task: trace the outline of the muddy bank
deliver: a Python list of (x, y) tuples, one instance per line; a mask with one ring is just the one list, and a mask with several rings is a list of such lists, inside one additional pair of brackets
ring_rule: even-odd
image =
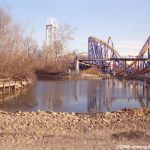
[(112, 77), (108, 74), (96, 74), (84, 73), (82, 72), (78, 74), (74, 73), (68, 73), (52, 74), (36, 74), (37, 79), (53, 80), (63, 80), (61, 79), (68, 80), (96, 80), (110, 78)]
[(102, 78), (103, 77), (101, 77), (97, 75), (85, 74), (81, 73), (83, 74), (71, 74), (67, 77), (66, 78), (66, 79), (73, 80), (98, 80)]
[(66, 75), (66, 79), (73, 80), (95, 80), (106, 79), (111, 78), (111, 76), (106, 74), (105, 75), (101, 74), (95, 75), (93, 74), (81, 73), (79, 74), (71, 74), (67, 76)]
[(142, 145), (146, 146), (150, 145), (150, 110), (146, 109), (140, 109), (136, 110), (125, 110), (116, 112), (98, 113), (90, 114), (68, 113), (44, 112), (31, 112), (33, 113), (25, 112), (20, 112), (12, 113), (0, 112), (0, 144), (2, 149), (50, 149), (70, 149), (68, 150), (77, 149), (94, 149), (113, 150), (117, 149), (118, 145), (126, 145), (137, 146)]

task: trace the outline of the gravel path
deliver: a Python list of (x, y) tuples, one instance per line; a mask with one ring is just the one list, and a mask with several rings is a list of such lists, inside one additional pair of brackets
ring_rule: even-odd
[(0, 150), (25, 150), (23, 149), (32, 150), (81, 150), (110, 150), (123, 149), (123, 147), (127, 149), (139, 148), (144, 149), (150, 149), (150, 110), (141, 109), (139, 110), (125, 110), (111, 113), (107, 112), (108, 113), (83, 114), (67, 113), (45, 112), (31, 112), (33, 113), (25, 112), (20, 112), (12, 113), (0, 112)]

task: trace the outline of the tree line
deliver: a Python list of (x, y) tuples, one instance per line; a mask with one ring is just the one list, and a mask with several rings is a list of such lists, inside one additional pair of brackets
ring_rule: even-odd
[(66, 46), (68, 43), (68, 41), (73, 39), (73, 35), (74, 31), (71, 26), (67, 25), (64, 25), (60, 26), (58, 31), (57, 38), (53, 45), (48, 47), (44, 44), (43, 44), (42, 48), (38, 46), (38, 44), (36, 40), (30, 35), (27, 36), (24, 31), (20, 24), (16, 23), (15, 22), (12, 18), (10, 11), (4, 8), (0, 8), (0, 78), (22, 79), (29, 78), (34, 78), (35, 76), (35, 72), (65, 72), (70, 66), (70, 61), (75, 57), (75, 53), (65, 54), (64, 53)]

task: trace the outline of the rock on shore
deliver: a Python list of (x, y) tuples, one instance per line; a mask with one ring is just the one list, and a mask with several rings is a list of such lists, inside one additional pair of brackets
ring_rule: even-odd
[(150, 145), (150, 110), (146, 109), (138, 109), (136, 110), (125, 110), (116, 112), (96, 113), (92, 114), (78, 113), (68, 113), (44, 112), (40, 111), (36, 112), (18, 112), (14, 113), (0, 112), (0, 149), (11, 149), (9, 150), (18, 149), (66, 149), (89, 149), (116, 150), (118, 145), (131, 145), (129, 146), (138, 145)]

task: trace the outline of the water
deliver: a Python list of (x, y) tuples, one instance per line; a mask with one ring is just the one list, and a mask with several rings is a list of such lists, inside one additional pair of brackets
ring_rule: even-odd
[(8, 96), (0, 100), (0, 110), (11, 112), (18, 111), (32, 111), (43, 110), (48, 111), (69, 112), (96, 112), (103, 111), (101, 112), (119, 110), (123, 108), (133, 108), (150, 107), (150, 84), (143, 85), (145, 84), (141, 81), (127, 80), (121, 79), (123, 80), (113, 79), (106, 79), (104, 80), (60, 80), (38, 81), (32, 86), (22, 91), (18, 91), (17, 93)]

